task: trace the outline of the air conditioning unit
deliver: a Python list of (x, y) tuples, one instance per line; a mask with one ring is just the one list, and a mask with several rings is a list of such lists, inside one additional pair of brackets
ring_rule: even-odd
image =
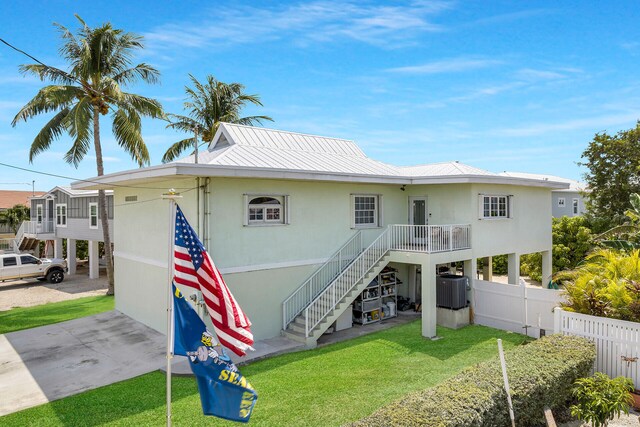
[(457, 310), (467, 306), (467, 293), (468, 279), (466, 276), (462, 276), (447, 274), (436, 276), (436, 292), (437, 306), (439, 307)]

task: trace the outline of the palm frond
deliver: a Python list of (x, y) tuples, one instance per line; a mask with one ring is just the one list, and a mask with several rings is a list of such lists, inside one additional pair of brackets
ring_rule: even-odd
[(141, 134), (141, 123), (140, 118), (136, 111), (128, 111), (123, 108), (119, 108), (113, 115), (113, 133), (119, 146), (125, 150), (140, 167), (150, 164), (150, 156)]
[(193, 137), (187, 138), (172, 144), (162, 157), (162, 163), (166, 163), (171, 162), (179, 158), (182, 153), (189, 148), (194, 146), (194, 139)]
[(145, 63), (141, 63), (132, 68), (129, 68), (121, 71), (117, 74), (113, 76), (113, 80), (120, 84), (125, 85), (133, 83), (139, 80), (152, 84), (158, 83), (160, 74), (157, 69)]
[(594, 237), (594, 241), (610, 240), (613, 238), (618, 237), (624, 235), (632, 234), (636, 234), (640, 232), (640, 227), (630, 224), (624, 224), (612, 228)]
[(46, 86), (39, 91), (34, 98), (29, 101), (25, 106), (21, 108), (12, 121), (12, 126), (16, 126), (19, 121), (25, 121), (40, 114), (46, 113), (62, 109), (69, 106), (79, 98), (84, 96), (82, 89), (76, 86)]
[(75, 105), (70, 111), (65, 120), (65, 125), (69, 134), (74, 140), (73, 145), (64, 156), (64, 160), (68, 163), (72, 164), (77, 168), (79, 164), (89, 150), (91, 141), (92, 134), (90, 130), (92, 125), (93, 113), (93, 108), (88, 99), (85, 98)]
[(53, 141), (60, 137), (66, 130), (64, 123), (67, 115), (69, 114), (69, 109), (65, 107), (52, 118), (39, 132), (34, 139), (30, 148), (29, 155), (29, 162), (32, 163), (36, 155), (48, 149)]
[(73, 76), (66, 72), (57, 68), (41, 64), (26, 64), (19, 66), (19, 71), (23, 74), (32, 74), (38, 77), (42, 81), (48, 80), (54, 83), (58, 83), (66, 85), (72, 85), (76, 83), (76, 80)]
[(640, 249), (640, 243), (624, 240), (604, 240), (600, 242), (603, 246), (621, 251), (629, 252), (630, 251)]
[(154, 118), (167, 119), (161, 104), (157, 100), (139, 95), (130, 93), (122, 92), (122, 101), (120, 106), (128, 110), (137, 112), (136, 113), (146, 117)]

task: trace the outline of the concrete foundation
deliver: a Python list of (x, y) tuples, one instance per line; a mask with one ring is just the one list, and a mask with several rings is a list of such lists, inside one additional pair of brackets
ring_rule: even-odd
[(437, 324), (441, 326), (453, 329), (458, 329), (463, 327), (469, 325), (469, 306), (461, 309), (455, 310), (437, 307)]

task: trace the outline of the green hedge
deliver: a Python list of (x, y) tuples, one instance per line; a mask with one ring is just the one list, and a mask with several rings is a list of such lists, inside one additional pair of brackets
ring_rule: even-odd
[[(511, 426), (499, 360), (497, 356), (491, 360), (467, 369), (433, 388), (409, 394), (400, 400), (384, 407), (365, 418), (350, 425), (354, 427), (403, 426), (437, 426), (441, 427), (468, 426)], [(534, 426), (543, 423), (543, 407), (559, 408), (564, 406), (570, 397), (570, 389), (577, 378), (588, 376), (595, 360), (595, 347), (591, 342), (583, 338), (568, 336), (552, 335), (517, 348), (505, 354), (512, 398), (517, 426)]]

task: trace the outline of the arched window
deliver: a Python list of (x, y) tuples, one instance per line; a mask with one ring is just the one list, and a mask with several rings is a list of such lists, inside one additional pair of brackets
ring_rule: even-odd
[(283, 201), (282, 197), (259, 196), (250, 198), (248, 208), (248, 224), (280, 224), (284, 223)]

